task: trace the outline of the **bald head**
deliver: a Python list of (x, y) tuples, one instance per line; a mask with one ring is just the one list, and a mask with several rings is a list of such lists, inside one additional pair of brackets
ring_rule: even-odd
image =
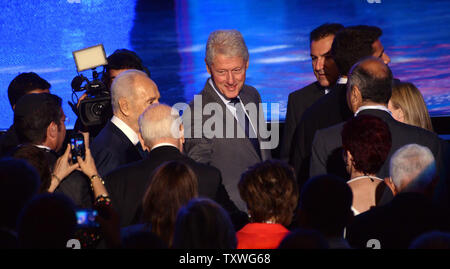
[(364, 59), (355, 65), (350, 71), (351, 74), (357, 66), (362, 69), (366, 71), (369, 75), (375, 78), (381, 79), (386, 78), (391, 75), (391, 72), (389, 68), (383, 61), (378, 58), (373, 57), (369, 57), (369, 58)]
[(390, 68), (379, 59), (374, 57), (370, 57), (364, 59), (357, 63), (351, 68), (347, 85), (347, 100), (351, 109), (355, 112), (359, 107), (368, 103), (373, 104), (387, 105), (392, 93), (392, 84), (393, 76)]
[(181, 119), (177, 110), (167, 105), (158, 103), (149, 106), (139, 118), (139, 126), (140, 132), (146, 146), (151, 148), (160, 143), (169, 143), (177, 147), (181, 150), (181, 146), (184, 141), (183, 130)]

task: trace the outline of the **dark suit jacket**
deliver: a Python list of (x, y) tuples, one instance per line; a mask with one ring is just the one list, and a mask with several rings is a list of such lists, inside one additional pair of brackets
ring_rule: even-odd
[[(385, 121), (388, 126), (391, 133), (392, 141), (392, 145), (387, 159), (377, 174), (377, 177), (384, 178), (389, 176), (389, 165), (390, 159), (396, 150), (407, 144), (413, 143), (428, 147), (432, 152), (440, 169), (440, 165), (441, 155), (441, 141), (437, 135), (424, 129), (399, 122), (392, 118), (390, 114), (383, 110), (369, 109), (360, 111), (358, 115), (370, 115), (375, 116)], [(341, 133), (344, 123), (341, 123), (331, 127), (317, 131), (314, 141), (312, 149), (311, 166), (310, 170), (312, 176), (328, 173), (335, 174), (348, 179), (346, 172), (342, 175), (345, 167), (342, 157), (342, 142)]]
[(103, 176), (122, 165), (143, 159), (137, 149), (128, 138), (116, 125), (109, 121), (91, 144), (91, 152), (96, 164), (99, 174)]
[(93, 205), (93, 194), (90, 185), (90, 181), (88, 177), (83, 173), (79, 171), (74, 171), (61, 182), (55, 191), (55, 193), (62, 193), (71, 198), (75, 205), (79, 208), (91, 208)]
[[(186, 139), (184, 149), (188, 156), (196, 161), (209, 164), (218, 168), (222, 174), (225, 187), (231, 198), (241, 211), (246, 211), (246, 205), (240, 197), (237, 185), (241, 175), (248, 167), (260, 162), (271, 158), (270, 149), (263, 149), (263, 145), (268, 145), (267, 139), (262, 139), (259, 130), (260, 124), (266, 124), (263, 113), (249, 113), (252, 122), (258, 134), (258, 139), (261, 146), (260, 154), (257, 152), (248, 138), (237, 138), (236, 133), (238, 128), (244, 133), (239, 124), (215, 91), (207, 81), (204, 88), (200, 94), (190, 105), (190, 113), (184, 111), (183, 116), (183, 121)], [(244, 85), (239, 95), (244, 105), (254, 104), (256, 109), (261, 102), (260, 96), (256, 89), (250, 86)], [(211, 133), (201, 127), (212, 121), (218, 122), (215, 127), (221, 137), (218, 138), (215, 133)], [(215, 105), (222, 110), (212, 112), (213, 115), (203, 115), (206, 105)], [(227, 126), (226, 122), (233, 123), (233, 129)], [(201, 99), (201, 106), (196, 109), (194, 105), (198, 105)], [(223, 125), (222, 129), (217, 125)], [(201, 108), (203, 112), (197, 110)], [(195, 136), (196, 132), (199, 136)]]
[[(93, 202), (91, 189), (89, 180), (86, 175), (79, 171), (74, 171), (65, 178), (63, 179), (54, 192), (63, 194), (70, 198), (78, 208), (91, 208)], [(50, 150), (42, 149), (43, 150), (52, 170), (53, 170), (54, 165), (59, 156), (56, 152)]]
[(9, 129), (0, 137), (0, 157), (9, 156), (20, 143), (19, 139), (17, 136), (14, 125), (11, 125)]
[[(389, 176), (389, 168), (390, 160), (395, 151), (407, 144), (413, 143), (428, 147), (432, 152), (435, 158), (439, 175), (439, 181), (435, 193), (435, 201), (443, 207), (448, 206), (448, 172), (443, 158), (445, 141), (442, 141), (436, 134), (421, 128), (401, 123), (392, 118), (387, 112), (381, 110), (371, 109), (360, 111), (360, 115), (372, 115), (380, 118), (388, 124), (391, 133), (392, 141), (392, 146), (388, 156), (385, 162), (377, 174), (378, 177), (384, 178)], [(338, 175), (344, 178), (350, 178), (346, 171), (344, 162), (342, 158), (342, 146), (341, 133), (344, 123), (342, 123), (316, 132), (312, 152), (310, 172), (311, 170), (311, 176), (327, 173)], [(386, 188), (381, 199), (380, 204), (384, 204), (388, 202), (392, 199), (392, 195), (388, 188)]]
[(280, 155), (281, 159), (285, 160), (289, 160), (289, 154), (291, 147), (292, 139), (296, 128), (305, 110), (318, 100), (321, 97), (325, 95), (325, 90), (317, 81), (304, 87), (289, 94), (288, 100), (286, 117), (285, 122), (283, 136), (281, 143), (281, 151)]
[(351, 226), (347, 228), (347, 239), (352, 246), (356, 248), (366, 248), (367, 241), (371, 239), (376, 239), (380, 241), (381, 249), (401, 248), (405, 249), (409, 247), (413, 240), (423, 233), (434, 230), (449, 231), (449, 225), (447, 213), (439, 210), (432, 205), (431, 201), (421, 194), (417, 193), (399, 193), (390, 203), (384, 206), (375, 207), (361, 214), (356, 216)]
[(345, 121), (354, 115), (353, 114), (348, 107), (346, 99), (346, 84), (336, 84), (333, 90), (328, 94), (322, 97), (308, 109), (304, 113), (300, 122), (296, 128), (293, 139), (289, 162), (294, 168), (298, 176), (299, 188), (303, 185), (309, 177), (309, 173), (310, 159), (313, 139), (316, 131), (336, 124)]
[(180, 161), (189, 165), (198, 176), (198, 187), (199, 196), (207, 197), (214, 200), (224, 207), (229, 212), (236, 212), (237, 208), (231, 201), (222, 183), (222, 179), (219, 170), (213, 167), (198, 163), (181, 153), (176, 147), (170, 146), (162, 146), (156, 148), (151, 151), (146, 159), (131, 163), (114, 170), (105, 177), (105, 183), (108, 191), (111, 197), (112, 203), (121, 216), (121, 225), (122, 227), (137, 223), (140, 216), (140, 207), (146, 190), (151, 181), (151, 176), (157, 167), (168, 161)]

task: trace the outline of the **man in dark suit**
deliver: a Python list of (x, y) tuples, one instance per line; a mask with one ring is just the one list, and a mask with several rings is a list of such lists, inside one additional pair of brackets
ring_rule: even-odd
[[(392, 73), (388, 66), (376, 58), (371, 57), (363, 60), (355, 65), (350, 72), (347, 95), (348, 105), (355, 115), (364, 114), (372, 115), (380, 118), (388, 124), (392, 138), (392, 144), (391, 149), (386, 161), (378, 173), (377, 177), (384, 178), (389, 176), (389, 160), (394, 152), (401, 147), (406, 144), (416, 143), (428, 147), (433, 153), (438, 163), (439, 163), (441, 151), (441, 142), (437, 135), (422, 128), (404, 124), (393, 119), (387, 105), (392, 93)], [(341, 131), (345, 122), (317, 131), (313, 142), (310, 172), (310, 176), (331, 173), (347, 178), (347, 174), (340, 174), (345, 166), (340, 162), (342, 154), (341, 148), (342, 144)]]
[(349, 226), (347, 231), (349, 243), (353, 246), (359, 248), (365, 248), (370, 239), (377, 239), (382, 249), (400, 248), (404, 249), (408, 248), (413, 240), (421, 234), (434, 230), (449, 231), (450, 225), (447, 211), (443, 211), (432, 204), (431, 195), (435, 186), (436, 172), (436, 166), (433, 154), (428, 148), (415, 144), (408, 144), (397, 150), (392, 157), (390, 163), (390, 177), (385, 180), (386, 184), (390, 187), (395, 196), (393, 200), (386, 205), (373, 208), (355, 217), (353, 223)]
[(73, 170), (79, 168), (78, 163), (72, 165), (69, 161), (69, 145), (67, 147), (64, 155), (58, 156), (58, 151), (63, 148), (66, 133), (65, 120), (66, 117), (61, 106), (61, 98), (55, 95), (47, 93), (41, 93), (37, 94), (28, 94), (19, 99), (15, 107), (14, 120), (14, 124), (20, 144), (32, 144), (44, 152), (52, 173), (50, 187), (47, 191), (66, 194), (79, 207), (92, 207), (92, 202), (89, 180), (82, 172)]
[[(261, 97), (255, 88), (244, 84), (249, 63), (249, 53), (242, 36), (237, 30), (219, 30), (210, 34), (206, 48), (206, 68), (211, 77), (207, 81), (200, 95), (196, 95), (190, 105), (183, 113), (186, 140), (184, 148), (187, 155), (197, 161), (215, 166), (220, 170), (224, 180), (224, 184), (231, 198), (240, 210), (246, 211), (246, 206), (240, 197), (237, 185), (241, 175), (248, 167), (271, 157), (270, 152), (272, 141), (267, 141), (270, 134), (262, 136), (266, 127), (261, 102)], [(278, 140), (278, 134), (270, 137)]]
[(138, 122), (138, 118), (148, 105), (158, 102), (160, 95), (156, 84), (143, 72), (138, 70), (131, 69), (123, 72), (115, 78), (111, 88), (111, 100), (113, 112), (113, 116), (94, 140), (91, 146), (91, 151), (95, 161), (99, 173), (103, 176), (109, 172), (122, 165), (142, 159), (145, 154), (138, 137), (139, 129)]
[(333, 23), (333, 24), (326, 23), (314, 29), (310, 34), (310, 49), (313, 71), (317, 81), (306, 86), (289, 94), (285, 124), (284, 126), (283, 139), (281, 142), (281, 151), (280, 155), (281, 159), (286, 160), (289, 158), (289, 154), (291, 147), (292, 139), (295, 129), (299, 122), (305, 110), (320, 98), (329, 92), (336, 82), (338, 78), (338, 72), (337, 67), (331, 55), (330, 50), (335, 34), (344, 27), (340, 24)]
[[(22, 73), (15, 77), (11, 82), (8, 87), (8, 97), (11, 107), (14, 112), (16, 103), (21, 97), (27, 94), (36, 93), (48, 93), (51, 86), (46, 80), (42, 78), (34, 72), (30, 72), (28, 73)], [(20, 144), (13, 124), (7, 131), (7, 132), (0, 137), (0, 156), (5, 156), (10, 155), (16, 146)]]
[(346, 98), (346, 92), (347, 74), (351, 67), (359, 60), (365, 57), (372, 56), (382, 59), (385, 64), (389, 63), (390, 59), (386, 54), (379, 38), (383, 32), (378, 27), (361, 25), (355, 26), (347, 27), (337, 33), (333, 41), (331, 50), (331, 54), (338, 68), (340, 77), (337, 82), (333, 90), (328, 94), (320, 98), (318, 101), (305, 111), (300, 122), (296, 128), (293, 139), (289, 162), (295, 169), (298, 176), (299, 188), (308, 179), (311, 153), (313, 139), (316, 131), (344, 121), (353, 116), (347, 105)]
[(144, 142), (144, 147), (150, 150), (148, 156), (143, 160), (126, 165), (119, 168), (108, 174), (105, 179), (106, 185), (114, 206), (118, 211), (121, 216), (121, 226), (125, 226), (136, 223), (139, 219), (140, 215), (140, 208), (146, 190), (151, 181), (151, 177), (156, 168), (162, 164), (169, 161), (180, 161), (185, 163), (192, 168), (198, 178), (198, 191), (199, 195), (213, 199), (220, 204), (229, 212), (231, 216), (239, 216), (237, 208), (230, 199), (222, 183), (222, 179), (219, 170), (213, 167), (195, 162), (195, 161), (181, 153), (184, 140), (183, 128), (180, 122), (178, 111), (166, 105), (160, 104), (155, 104), (148, 107), (139, 119), (140, 133)]

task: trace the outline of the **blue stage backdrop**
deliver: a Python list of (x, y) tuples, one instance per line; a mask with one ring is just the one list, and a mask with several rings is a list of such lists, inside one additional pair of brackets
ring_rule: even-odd
[(449, 1), (344, 0), (336, 1), (323, 0), (295, 1), (282, 0), (266, 1), (254, 0), (244, 1), (202, 1), (70, 0), (28, 1), (28, 0), (1, 1), (0, 30), (0, 128), (5, 129), (12, 123), (13, 113), (7, 98), (7, 88), (11, 80), (20, 72), (36, 72), (52, 84), (51, 92), (63, 98), (65, 112), (70, 120), (68, 127), (73, 127), (75, 117), (67, 103), (72, 97), (70, 82), (77, 73), (72, 56), (72, 51), (102, 43), (108, 55), (118, 48), (127, 48), (135, 51), (140, 55), (160, 89), (162, 97), (161, 101), (170, 104), (188, 101), (202, 89), (208, 75), (205, 68), (204, 57), (205, 43), (210, 32), (217, 29), (237, 29), (242, 32), (250, 51), (250, 65), (247, 75), (247, 84), (253, 85), (260, 91), (263, 102), (278, 102), (280, 107), (279, 119), (284, 120), (288, 94), (314, 81), (309, 54), (309, 32), (318, 25), (327, 22), (340, 22), (346, 26), (360, 24), (376, 25), (382, 28), (384, 33), (381, 40), (392, 60), (390, 65), (395, 76), (403, 81), (410, 81), (416, 84), (423, 94), (432, 116), (450, 115), (450, 28)]

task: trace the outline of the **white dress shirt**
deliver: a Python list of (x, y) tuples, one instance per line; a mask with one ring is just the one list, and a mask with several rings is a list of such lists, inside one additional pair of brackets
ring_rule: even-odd
[[(236, 107), (232, 104), (230, 100), (225, 99), (225, 97), (221, 94), (218, 91), (215, 87), (213, 82), (212, 81), (211, 77), (208, 81), (208, 82), (215, 91), (216, 93), (220, 98), (226, 106), (229, 111), (230, 111), (237, 121), (239, 121), (236, 114)], [(250, 118), (240, 97), (239, 96), (240, 103), (247, 117), (248, 118), (254, 132), (256, 135), (256, 131), (254, 126)]]

